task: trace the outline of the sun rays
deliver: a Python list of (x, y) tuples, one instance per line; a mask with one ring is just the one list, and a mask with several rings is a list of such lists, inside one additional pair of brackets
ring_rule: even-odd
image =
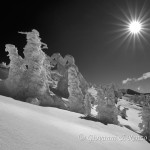
[(143, 48), (143, 44), (147, 43), (148, 45), (149, 43), (147, 39), (149, 35), (150, 37), (150, 12), (147, 8), (146, 10), (146, 2), (143, 3), (145, 4), (139, 5), (136, 3), (132, 5), (128, 3), (127, 4), (125, 7), (118, 6), (119, 10), (120, 13), (112, 16), (117, 19), (115, 23), (112, 24), (116, 27), (115, 28), (112, 32), (113, 34), (113, 41), (120, 39), (120, 41), (118, 44), (119, 47), (123, 45), (124, 44), (126, 44), (127, 48), (130, 46), (135, 50), (137, 46)]

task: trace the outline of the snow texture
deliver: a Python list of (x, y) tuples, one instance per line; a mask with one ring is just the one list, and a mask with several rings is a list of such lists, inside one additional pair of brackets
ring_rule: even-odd
[[(150, 146), (145, 140), (139, 140), (139, 135), (131, 131), (126, 128), (110, 124), (109, 125), (105, 125), (99, 122), (89, 121), (90, 120), (81, 119), (81, 114), (55, 108), (43, 107), (38, 106), (14, 100), (8, 97), (0, 96), (0, 150), (100, 150), (117, 150), (115, 149), (124, 150), (142, 150), (140, 149), (149, 150)], [(109, 140), (113, 137), (117, 137), (117, 141)], [(106, 137), (102, 141), (101, 137)], [(130, 136), (134, 139), (129, 139)]]

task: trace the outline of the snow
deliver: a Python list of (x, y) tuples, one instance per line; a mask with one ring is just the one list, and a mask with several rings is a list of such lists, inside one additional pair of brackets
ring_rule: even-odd
[[(88, 89), (88, 92), (92, 95), (95, 100), (96, 102), (97, 100), (97, 95), (98, 93), (96, 89), (94, 89), (96, 88), (92, 86), (92, 87)], [(96, 103), (95, 105), (93, 104), (91, 108), (91, 115), (94, 117), (96, 117), (98, 113), (96, 110), (96, 109), (98, 105)]]
[(62, 98), (62, 100), (68, 102), (69, 100), (65, 98)]
[(150, 149), (150, 145), (137, 134), (127, 129), (127, 128), (114, 125), (105, 125), (99, 122), (89, 121), (91, 120), (80, 119), (83, 115), (76, 113), (63, 110), (55, 108), (47, 107), (42, 107), (14, 100), (8, 97), (0, 96), (0, 150), (100, 150), (111, 150), (115, 149), (124, 150), (139, 150), (143, 149), (146, 150)]
[(91, 115), (95, 117), (98, 115), (97, 109), (96, 111), (98, 105), (94, 105), (91, 109)]
[(133, 130), (138, 133), (141, 133), (142, 132), (138, 125), (140, 125), (138, 124), (142, 122), (142, 120), (140, 115), (141, 111), (141, 108), (137, 106), (136, 105), (129, 102), (125, 100), (120, 100), (118, 104), (116, 105), (121, 105), (121, 110), (124, 108), (128, 108), (128, 110), (126, 112), (127, 116), (127, 120), (125, 120), (120, 117), (118, 118), (120, 123), (120, 124), (128, 126)]

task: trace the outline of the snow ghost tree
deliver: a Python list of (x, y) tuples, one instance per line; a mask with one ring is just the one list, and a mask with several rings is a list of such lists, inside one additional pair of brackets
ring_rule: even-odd
[(71, 66), (68, 70), (68, 84), (69, 100), (69, 110), (81, 113), (84, 113), (84, 103), (83, 96), (82, 92), (80, 88), (80, 84), (77, 74), (77, 69), (75, 67)]
[(108, 85), (106, 86), (100, 87), (98, 91), (98, 100), (97, 113), (98, 111), (97, 120), (98, 118), (101, 122), (106, 123), (118, 124), (118, 120), (117, 115), (118, 117), (118, 111), (115, 105), (115, 96), (114, 89), (113, 85)]
[[(71, 110), (69, 111), (74, 111), (82, 113), (84, 112), (84, 107), (83, 96), (82, 92), (86, 91), (84, 87), (87, 87), (87, 83), (79, 72), (75, 63), (74, 58), (70, 55), (66, 55), (64, 58), (58, 53), (53, 54), (51, 57), (45, 54), (41, 49), (47, 48), (47, 45), (41, 42), (41, 38), (39, 37), (39, 33), (37, 30), (33, 30), (30, 32), (18, 32), (26, 35), (27, 43), (25, 47), (23, 52), (24, 56), (23, 58), (18, 55), (17, 49), (14, 45), (8, 44), (6, 46), (6, 51), (9, 53), (10, 63), (8, 68), (9, 72), (8, 78), (4, 82), (6, 89), (9, 93), (8, 95), (14, 98), (19, 100), (37, 104), (44, 106), (52, 106)], [(62, 98), (64, 95), (67, 99), (69, 97), (70, 102), (64, 102)], [(81, 85), (80, 80), (83, 84)]]
[[(9, 73), (8, 77), (4, 82), (10, 93), (13, 98), (24, 101), (32, 103), (37, 105), (48, 106), (53, 106), (88, 115), (91, 115), (91, 111), (92, 103), (98, 104), (97, 111), (98, 109), (98, 119), (103, 120), (107, 120), (107, 122), (116, 123), (117, 121), (116, 112), (114, 91), (113, 87), (102, 88), (102, 92), (99, 92), (99, 102), (98, 98), (94, 98), (88, 90), (89, 85), (78, 70), (77, 66), (75, 65), (75, 61), (73, 57), (67, 54), (64, 58), (58, 53), (53, 54), (51, 57), (48, 56), (41, 50), (48, 47), (46, 44), (41, 42), (41, 38), (39, 37), (39, 33), (37, 30), (33, 30), (30, 32), (18, 32), (26, 35), (27, 43), (25, 47), (23, 52), (24, 56), (23, 58), (18, 55), (17, 48), (13, 45), (10, 44), (6, 45), (6, 50), (9, 54), (10, 60), (9, 68)], [(63, 101), (63, 96), (67, 97), (69, 101)], [(65, 92), (65, 94), (62, 93)]]
[(26, 34), (27, 38), (27, 44), (24, 49), (24, 62), (27, 68), (27, 69), (24, 75), (26, 75), (25, 78), (28, 79), (28, 92), (30, 93), (29, 95), (34, 92), (36, 95), (39, 94), (41, 95), (45, 93), (48, 87), (47, 71), (44, 65), (45, 60), (46, 58), (45, 54), (42, 50), (42, 48), (47, 48), (47, 45), (41, 42), (40, 40), (38, 31), (34, 30), (32, 30), (32, 32), (23, 33), (21, 32), (19, 33)]
[(47, 93), (48, 95), (49, 89), (49, 83), (53, 81), (52, 80), (50, 76), (50, 64), (47, 60), (45, 53), (41, 50), (44, 48), (47, 48), (47, 45), (41, 42), (38, 31), (34, 30), (31, 31), (33, 32), (19, 32), (22, 34), (26, 34), (27, 40), (27, 44), (24, 49), (24, 59), (19, 56), (18, 57), (18, 52), (14, 45), (6, 45), (6, 49), (9, 53), (10, 61), (10, 67), (8, 79), (5, 82), (9, 90), (13, 97), (20, 99), (25, 100), (30, 97), (35, 98), (35, 97), (39, 98), (39, 100), (46, 96)]
[(13, 96), (17, 94), (18, 90), (18, 85), (20, 82), (20, 80), (24, 71), (23, 64), (23, 60), (18, 54), (17, 48), (14, 45), (8, 44), (7, 43), (5, 51), (9, 53), (8, 55), (10, 59), (10, 63), (9, 65), (10, 69), (9, 70), (9, 74), (7, 79), (5, 83), (6, 85), (6, 86), (10, 92), (10, 95)]

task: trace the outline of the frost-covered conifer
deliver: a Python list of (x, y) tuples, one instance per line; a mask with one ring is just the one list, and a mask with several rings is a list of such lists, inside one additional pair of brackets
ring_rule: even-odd
[(18, 51), (16, 47), (14, 45), (8, 44), (7, 43), (5, 51), (9, 53), (8, 55), (10, 59), (10, 65), (9, 63), (10, 68), (9, 73), (9, 78), (13, 78), (17, 75), (18, 75), (21, 70), (22, 69), (20, 69), (23, 63), (23, 58), (22, 60), (21, 56), (18, 55)]
[[(48, 104), (50, 106), (56, 106), (64, 109), (68, 108), (59, 97), (56, 96), (51, 90), (52, 88), (56, 90), (59, 82), (60, 84), (60, 79), (64, 80), (67, 89), (67, 93), (69, 93), (69, 107), (71, 111), (75, 111), (77, 112), (84, 113), (84, 107), (83, 96), (82, 92), (80, 88), (80, 81), (82, 78), (79, 79), (78, 74), (78, 70), (74, 63), (74, 58), (68, 55), (63, 59), (61, 55), (56, 54), (54, 57), (57, 57), (56, 62), (52, 60), (52, 58), (47, 56), (42, 50), (43, 48), (47, 48), (47, 45), (41, 42), (41, 38), (39, 37), (39, 33), (37, 30), (33, 30), (30, 32), (18, 32), (22, 34), (25, 34), (27, 39), (27, 43), (25, 47), (23, 53), (25, 58), (21, 58), (18, 54), (18, 52), (14, 45), (10, 44), (6, 45), (6, 51), (9, 51), (10, 63), (9, 76), (5, 83), (13, 97), (13, 98), (28, 101), (31, 97), (44, 105)], [(58, 66), (57, 68), (57, 64), (59, 64)], [(53, 68), (56, 67), (57, 69)]]
[[(24, 49), (24, 53), (23, 51), (25, 58), (25, 62), (27, 66), (30, 73), (33, 74), (40, 75), (40, 74), (42, 70), (43, 64), (46, 58), (45, 54), (42, 50), (42, 48), (47, 48), (47, 45), (41, 42), (41, 40), (39, 36), (39, 34), (37, 30), (32, 30), (32, 32), (21, 32), (19, 33), (26, 34), (27, 40), (27, 44)], [(44, 47), (41, 46), (45, 45), (44, 46)]]
[(10, 93), (10, 95), (14, 96), (15, 95), (17, 94), (19, 90), (18, 89), (18, 84), (20, 83), (21, 77), (23, 73), (23, 67), (22, 69), (23, 64), (23, 60), (21, 56), (18, 55), (18, 51), (16, 47), (14, 45), (8, 44), (7, 43), (5, 51), (9, 53), (8, 55), (10, 59), (10, 63), (9, 65), (10, 69), (9, 70), (9, 74), (7, 80), (5, 82), (6, 86), (8, 89)]
[(84, 103), (83, 96), (82, 92), (80, 88), (80, 84), (77, 74), (77, 69), (76, 71), (75, 67), (71, 66), (68, 70), (68, 84), (69, 100), (69, 107), (71, 111), (79, 112), (80, 113), (84, 113)]
[(9, 76), (7, 80), (5, 82), (9, 90), (12, 94), (13, 96), (18, 98), (25, 99), (29, 97), (37, 97), (37, 96), (45, 94), (49, 89), (49, 82), (48, 82), (50, 77), (48, 78), (50, 71), (47, 67), (51, 65), (46, 60), (46, 56), (44, 52), (43, 53), (42, 48), (47, 48), (47, 45), (41, 42), (38, 31), (34, 30), (31, 31), (33, 32), (21, 32), (19, 33), (26, 34), (27, 40), (27, 44), (24, 49), (24, 59), (19, 56), (16, 48), (14, 45), (8, 44), (6, 46), (6, 51), (9, 52), (10, 63), (9, 68), (10, 66), (9, 72)]
[(49, 80), (51, 80), (49, 66), (50, 68), (50, 61), (49, 63), (45, 54), (42, 50), (43, 48), (47, 48), (47, 45), (41, 42), (41, 40), (39, 36), (39, 32), (36, 30), (32, 30), (32, 32), (21, 32), (19, 33), (26, 34), (27, 40), (27, 44), (24, 49), (24, 62), (27, 68), (26, 72), (24, 74), (24, 78), (23, 76), (24, 82), (27, 82), (27, 88), (28, 92), (25, 93), (29, 96), (36, 96), (45, 94), (48, 90), (49, 92)]
[(107, 85), (109, 86), (106, 86), (99, 88), (98, 93), (98, 100), (97, 113), (98, 111), (97, 119), (98, 119), (103, 122), (106, 123), (118, 124), (118, 119), (117, 117), (118, 113), (117, 109), (115, 105), (115, 100), (114, 87), (111, 85)]

